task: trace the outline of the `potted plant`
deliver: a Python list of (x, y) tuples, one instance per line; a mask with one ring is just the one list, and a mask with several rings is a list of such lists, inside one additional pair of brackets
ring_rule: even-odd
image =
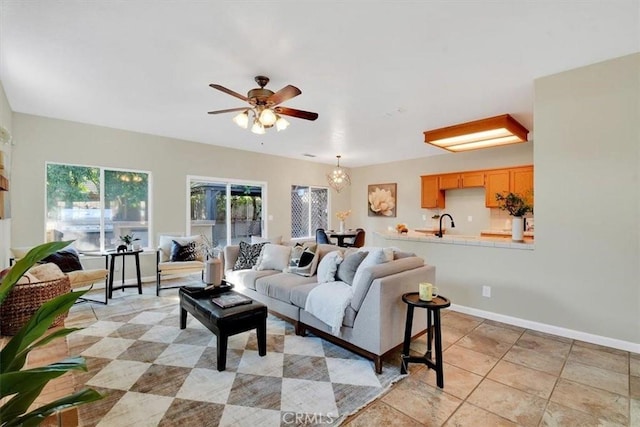
[(139, 241), (140, 239), (134, 236), (134, 232), (130, 234), (126, 234), (122, 236), (119, 236), (119, 238), (126, 246), (129, 251), (133, 250), (133, 242), (135, 241)]
[(529, 198), (516, 193), (510, 192), (506, 194), (496, 193), (496, 200), (499, 204), (499, 208), (506, 211), (513, 217), (512, 224), (512, 240), (518, 242), (523, 242), (524, 223), (523, 216), (533, 212), (533, 207), (529, 201)]
[[(84, 389), (30, 411), (28, 410), (49, 381), (58, 377), (73, 369), (87, 371), (86, 363), (83, 357), (73, 356), (59, 362), (36, 368), (23, 369), (30, 351), (43, 346), (56, 339), (64, 337), (81, 328), (62, 328), (44, 336), (57, 316), (68, 311), (80, 296), (87, 292), (87, 290), (63, 294), (43, 304), (30, 319), (7, 343), (0, 352), (0, 402), (0, 427), (19, 426), (33, 426), (38, 425), (49, 416), (60, 410), (101, 399), (103, 396), (93, 389)], [(70, 241), (52, 242), (37, 246), (31, 250), (13, 266), (3, 278), (0, 284), (0, 305), (4, 301), (23, 274), (33, 265), (47, 256), (69, 245)]]

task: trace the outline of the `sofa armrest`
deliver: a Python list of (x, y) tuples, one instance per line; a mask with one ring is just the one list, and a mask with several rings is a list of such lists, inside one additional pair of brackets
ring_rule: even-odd
[[(418, 283), (423, 282), (429, 282), (435, 284), (435, 266), (424, 265), (418, 268), (379, 278), (374, 280), (356, 316), (350, 341), (360, 347), (381, 355), (403, 342), (407, 308), (401, 297), (405, 293), (418, 291)], [(412, 331), (412, 336), (425, 329), (427, 324), (426, 310), (415, 310)], [(371, 333), (378, 330), (380, 333)]]

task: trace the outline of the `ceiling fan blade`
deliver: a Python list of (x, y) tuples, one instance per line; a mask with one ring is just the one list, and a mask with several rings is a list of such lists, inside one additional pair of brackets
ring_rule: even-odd
[(279, 114), (313, 121), (317, 119), (319, 114), (311, 112), (295, 109), (284, 107), (277, 107), (274, 109), (277, 114)]
[(209, 86), (213, 88), (218, 90), (247, 102), (248, 102), (248, 98), (247, 97), (229, 89), (217, 84), (210, 84)]
[(208, 112), (208, 114), (218, 114), (232, 112), (238, 111), (242, 111), (250, 109), (251, 108), (245, 107), (240, 107), (236, 108), (228, 109), (212, 111)]
[(288, 85), (283, 88), (277, 92), (273, 94), (267, 99), (267, 103), (273, 105), (277, 105), (283, 102), (301, 94), (301, 90), (296, 87), (291, 85)]

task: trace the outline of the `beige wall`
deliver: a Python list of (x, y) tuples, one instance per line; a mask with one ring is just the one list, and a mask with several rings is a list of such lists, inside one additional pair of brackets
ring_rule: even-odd
[[(358, 220), (366, 224), (368, 230), (381, 230), (397, 222), (420, 222), (419, 175), (423, 174), (521, 164), (535, 160), (535, 218), (536, 234), (534, 251), (422, 243), (409, 243), (373, 237), (369, 243), (401, 246), (418, 253), (437, 268), (437, 284), (444, 295), (450, 296), (455, 304), (489, 312), (635, 344), (635, 351), (640, 351), (640, 172), (640, 110), (640, 55), (633, 55), (539, 79), (535, 83), (535, 142), (529, 145), (442, 156), (355, 169), (351, 203), (357, 208)], [(364, 197), (367, 183), (398, 182), (398, 217), (391, 219), (367, 218)], [(482, 285), (492, 286), (492, 298), (481, 297)]]
[[(290, 236), (290, 190), (292, 184), (326, 186), (326, 174), (332, 166), (173, 139), (23, 114), (15, 113), (13, 118), (15, 143), (13, 160), (12, 201), (13, 207), (12, 246), (27, 246), (40, 243), (44, 240), (45, 216), (44, 208), (45, 192), (45, 161), (133, 169), (150, 171), (152, 175), (152, 196), (153, 234), (186, 231), (186, 180), (188, 175), (258, 181), (267, 183), (268, 214), (273, 216), (273, 221), (265, 221), (269, 236), (283, 235), (287, 240)], [(338, 193), (331, 190), (331, 210), (347, 209), (349, 201), (349, 190)], [(146, 262), (143, 275), (154, 276), (153, 265)], [(330, 215), (329, 222), (334, 221), (334, 217)]]
[[(8, 266), (10, 254), (9, 250), (10, 240), (10, 217), (11, 211), (8, 193), (5, 192), (1, 202), (4, 206), (4, 217), (0, 218), (0, 270)], [(12, 114), (1, 80), (0, 83), (0, 125), (12, 133)], [(11, 150), (12, 146), (8, 144), (7, 145), (0, 143), (0, 151), (2, 154), (5, 171), (4, 173), (7, 178), (10, 178)]]

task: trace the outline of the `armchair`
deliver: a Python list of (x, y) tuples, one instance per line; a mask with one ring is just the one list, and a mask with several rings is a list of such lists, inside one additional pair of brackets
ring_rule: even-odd
[(159, 235), (159, 246), (156, 252), (156, 264), (157, 268), (156, 283), (156, 295), (159, 296), (161, 290), (175, 288), (181, 285), (161, 286), (161, 278), (169, 276), (176, 276), (188, 274), (199, 273), (203, 276), (206, 255), (204, 250), (205, 242), (202, 236), (197, 235), (184, 237), (180, 237), (168, 235)]

